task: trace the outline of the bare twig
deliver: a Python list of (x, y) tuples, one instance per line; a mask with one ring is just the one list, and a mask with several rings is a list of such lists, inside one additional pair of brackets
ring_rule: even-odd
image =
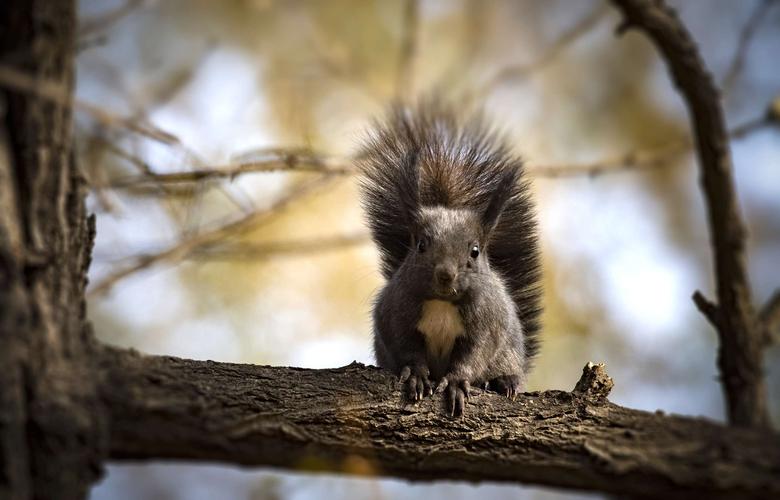
[(697, 308), (707, 319), (711, 324), (717, 328), (720, 328), (723, 323), (720, 315), (720, 311), (716, 304), (715, 304), (704, 296), (700, 291), (696, 290), (692, 296), (692, 299)]
[[(144, 102), (136, 102), (129, 98), (134, 110), (128, 120), (138, 123), (146, 119), (149, 110), (163, 105), (175, 97), (193, 78), (195, 64), (183, 64), (178, 69), (171, 71), (169, 77), (152, 91), (147, 93)], [(186, 187), (182, 190), (174, 186), (167, 186), (160, 182), (155, 182), (150, 179), (157, 188), (156, 192), (168, 197), (172, 195), (183, 197), (186, 203), (186, 211), (185, 222), (182, 226), (185, 232), (191, 232), (196, 224), (197, 207), (205, 190), (205, 186), (201, 184)], [(229, 202), (246, 212), (252, 211), (251, 203), (247, 204), (245, 200), (240, 200), (234, 192), (240, 188), (235, 186), (229, 187), (220, 184), (217, 189)], [(186, 156), (187, 163), (199, 166), (205, 163), (194, 150), (183, 143), (179, 143), (176, 148)], [(146, 162), (140, 161), (127, 154), (122, 154), (114, 149), (114, 153), (124, 158), (140, 169), (148, 177), (153, 177), (155, 173)], [(210, 48), (196, 57), (202, 59), (210, 50)]]
[[(141, 179), (148, 179), (148, 182), (138, 182), (127, 186), (125, 189), (135, 195), (165, 197), (166, 199), (175, 198), (181, 198), (188, 199), (193, 198), (196, 186), (188, 185), (173, 185), (154, 181), (154, 176), (157, 174), (149, 163), (111, 141), (96, 136), (93, 140), (99, 141), (101, 145), (106, 151), (124, 160), (138, 170), (141, 175), (136, 178)], [(109, 182), (108, 188), (117, 189), (117, 182)]]
[(599, 2), (595, 8), (573, 26), (565, 31), (546, 48), (542, 54), (530, 63), (510, 66), (500, 69), (494, 74), (474, 92), (478, 96), (484, 96), (488, 95), (499, 86), (524, 79), (548, 66), (568, 47), (597, 26), (608, 10), (606, 3)]
[(217, 259), (224, 260), (256, 260), (279, 256), (288, 257), (305, 255), (349, 248), (366, 244), (370, 241), (370, 235), (364, 232), (359, 233), (284, 241), (261, 243), (232, 243), (224, 245), (210, 246), (192, 254), (192, 258), (213, 260)]
[(284, 210), (293, 202), (300, 199), (330, 183), (336, 177), (332, 174), (327, 174), (298, 186), (266, 208), (249, 213), (239, 219), (193, 235), (163, 251), (157, 253), (139, 257), (132, 265), (117, 271), (96, 283), (89, 293), (94, 295), (104, 293), (121, 280), (139, 271), (163, 262), (180, 260), (207, 246), (240, 233), (257, 227), (270, 220), (278, 213)]
[(780, 96), (776, 96), (770, 104), (767, 110), (766, 117), (767, 115), (767, 120), (777, 123), (780, 123)]
[(108, 42), (108, 38), (103, 35), (92, 36), (86, 37), (77, 41), (74, 50), (77, 55), (90, 49), (100, 47), (106, 45)]
[(637, 28), (646, 34), (659, 49), (669, 68), (676, 86), (686, 101), (691, 117), (714, 255), (718, 305), (706, 300), (701, 293), (696, 293), (696, 304), (704, 310), (719, 334), (720, 344), (718, 359), (730, 423), (737, 425), (760, 427), (768, 426), (768, 418), (762, 356), (763, 342), (762, 330), (753, 308), (745, 261), (745, 233), (734, 187), (729, 141), (717, 88), (705, 66), (689, 33), (674, 11), (661, 0), (611, 0), (626, 16), (621, 29)]
[(766, 338), (765, 342), (767, 346), (780, 343), (780, 289), (777, 289), (760, 311), (759, 318), (765, 329)]
[(130, 188), (149, 183), (189, 183), (220, 179), (233, 179), (243, 174), (284, 171), (309, 172), (335, 174), (352, 174), (357, 172), (350, 164), (350, 160), (346, 158), (332, 157), (318, 154), (308, 150), (294, 148), (289, 150), (279, 149), (269, 150), (266, 158), (235, 164), (197, 169), (189, 171), (166, 173), (148, 173), (143, 176), (121, 179), (113, 183), (114, 188)]
[[(132, 111), (130, 115), (125, 118), (129, 123), (142, 123), (146, 118), (149, 110), (163, 105), (175, 97), (192, 79), (195, 65), (187, 63), (169, 72), (169, 77), (149, 91), (145, 91), (143, 100), (135, 98), (129, 90), (124, 88), (123, 82), (117, 78), (116, 86), (125, 91), (128, 103)], [(204, 185), (191, 185), (181, 189), (175, 186), (165, 186), (161, 183), (155, 182), (153, 178), (155, 173), (148, 163), (125, 151), (112, 144), (110, 140), (102, 139), (101, 141), (108, 151), (124, 159), (137, 168), (149, 180), (142, 186), (135, 186), (131, 190), (145, 195), (152, 194), (163, 195), (167, 198), (180, 197), (186, 201), (187, 207), (184, 228), (190, 231), (194, 224), (190, 222), (195, 220), (196, 208), (204, 189)], [(183, 143), (177, 143), (173, 149), (178, 153), (184, 155), (184, 162), (190, 165), (201, 166), (204, 162), (194, 150)], [(245, 211), (249, 211), (247, 204), (236, 196), (237, 186), (217, 185), (217, 189), (228, 201)], [(194, 54), (194, 58), (203, 58), (211, 50), (208, 46), (206, 51)], [(114, 68), (109, 65), (110, 70)]]
[(94, 34), (94, 32), (105, 30), (128, 15), (134, 10), (145, 2), (145, 0), (126, 0), (123, 4), (105, 13), (87, 19), (81, 20), (78, 33), (79, 38)]
[(731, 92), (736, 81), (744, 65), (746, 56), (751, 42), (767, 12), (774, 0), (759, 0), (739, 36), (739, 40), (732, 59), (723, 79), (721, 86), (722, 92), (724, 96), (728, 96)]
[(670, 159), (688, 151), (691, 146), (690, 141), (678, 141), (659, 148), (644, 150), (637, 150), (613, 157), (603, 159), (589, 163), (571, 164), (530, 164), (528, 173), (537, 178), (551, 178), (572, 177), (593, 176), (652, 167), (667, 163)]
[(395, 91), (397, 100), (409, 96), (414, 90), (414, 65), (418, 48), (419, 14), (419, 0), (406, 0), (404, 8), (402, 43), (400, 49)]
[(65, 84), (51, 80), (47, 81), (39, 80), (25, 73), (7, 66), (0, 65), (0, 85), (22, 92), (30, 93), (42, 98), (50, 100), (61, 106), (72, 107), (89, 115), (97, 122), (106, 127), (115, 128), (124, 128), (168, 145), (179, 144), (178, 137), (153, 126), (140, 124), (136, 120), (124, 118), (111, 113), (95, 105), (71, 97), (69, 90)]
[(114, 142), (100, 138), (93, 139), (100, 142), (101, 146), (111, 153), (118, 157), (123, 159), (132, 165), (144, 176), (152, 176), (156, 175), (154, 171), (148, 163), (124, 149), (115, 144)]
[(317, 61), (324, 75), (339, 82), (340, 85), (345, 86), (351, 91), (362, 96), (373, 103), (381, 103), (386, 99), (386, 95), (367, 81), (368, 70), (364, 61), (360, 60), (350, 49), (339, 42), (333, 43), (327, 38), (321, 35), (316, 31), (309, 33), (310, 40), (308, 46), (310, 52), (317, 56)]
[[(551, 178), (593, 176), (660, 166), (666, 164), (675, 157), (688, 152), (694, 147), (693, 142), (689, 139), (680, 139), (659, 147), (643, 150), (635, 150), (610, 158), (601, 159), (590, 163), (570, 164), (530, 164), (529, 169), (529, 174), (538, 178)], [(733, 140), (739, 140), (753, 132), (772, 124), (773, 119), (768, 114), (749, 120), (729, 130), (729, 137)]]
[[(154, 172), (147, 163), (115, 146), (110, 146), (109, 150), (135, 165), (142, 171), (142, 175), (117, 180), (110, 184), (113, 188), (138, 190), (147, 188), (151, 184), (183, 184), (222, 179), (232, 179), (245, 174), (282, 171), (328, 173), (347, 175), (357, 174), (357, 170), (352, 166), (354, 162), (352, 158), (344, 156), (330, 156), (305, 148), (270, 148), (252, 155), (253, 160), (220, 166), (207, 167), (186, 171), (161, 174)], [(549, 178), (593, 176), (661, 165), (673, 158), (690, 150), (694, 146), (689, 139), (673, 141), (661, 147), (644, 150), (637, 150), (587, 163), (573, 164), (529, 164), (528, 174), (538, 178)], [(767, 115), (749, 120), (733, 128), (729, 134), (732, 139), (740, 139), (757, 130), (771, 124), (773, 120)]]
[(81, 151), (82, 161), (79, 162), (88, 184), (102, 210), (106, 212), (112, 212), (116, 210), (116, 205), (113, 197), (114, 193), (107, 190), (109, 186), (108, 171), (101, 164), (101, 160), (104, 152), (103, 145), (104, 140), (98, 136), (92, 136), (85, 139)]
[[(149, 111), (165, 106), (179, 95), (181, 91), (191, 83), (199, 65), (199, 61), (204, 60), (211, 51), (210, 47), (188, 61), (183, 63), (177, 68), (172, 69), (164, 82), (156, 86), (150, 91), (143, 91), (143, 100), (137, 100), (133, 103), (134, 109), (131, 118), (139, 121), (147, 119)], [(130, 95), (127, 100), (133, 101)]]

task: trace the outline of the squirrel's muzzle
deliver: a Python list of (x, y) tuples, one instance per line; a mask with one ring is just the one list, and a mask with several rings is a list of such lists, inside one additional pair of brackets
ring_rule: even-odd
[(434, 270), (434, 287), (438, 295), (451, 296), (457, 295), (458, 292), (455, 286), (456, 273), (457, 273), (456, 269), (452, 266), (445, 264), (438, 264)]
[(455, 270), (449, 266), (443, 265), (437, 265), (435, 269), (435, 276), (436, 284), (442, 288), (451, 286), (454, 281), (455, 277)]

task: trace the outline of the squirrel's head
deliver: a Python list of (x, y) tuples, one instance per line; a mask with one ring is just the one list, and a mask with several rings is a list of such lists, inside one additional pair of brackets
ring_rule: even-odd
[(407, 263), (413, 270), (417, 281), (431, 299), (455, 301), (469, 291), (474, 280), (479, 278), (475, 274), (485, 271), (488, 265), (485, 250), (485, 239), (478, 215), (470, 209), (453, 209), (440, 207), (424, 207), (418, 214), (418, 224), (415, 232), (412, 236), (412, 246), (407, 257)]
[(490, 194), (482, 208), (452, 208), (441, 206), (425, 206), (415, 210), (410, 222), (411, 233), (411, 246), (406, 258), (406, 263), (415, 274), (415, 280), (426, 288), (425, 293), (432, 299), (456, 301), (471, 291), (489, 270), (488, 254), (490, 237), (498, 223), (504, 207), (513, 190), (516, 180), (516, 173), (508, 170), (495, 191)]

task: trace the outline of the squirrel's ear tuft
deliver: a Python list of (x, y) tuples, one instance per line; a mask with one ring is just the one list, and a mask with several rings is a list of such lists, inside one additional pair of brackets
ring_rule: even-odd
[(488, 238), (497, 224), (505, 206), (512, 195), (518, 180), (519, 172), (513, 168), (505, 168), (498, 176), (495, 182), (495, 187), (485, 208), (482, 214), (481, 220), (484, 232)]

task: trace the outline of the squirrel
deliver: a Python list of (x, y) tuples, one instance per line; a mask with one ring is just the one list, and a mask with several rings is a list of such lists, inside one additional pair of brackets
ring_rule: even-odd
[(487, 124), (482, 114), (465, 117), (438, 101), (424, 101), (413, 106), (394, 105), (385, 119), (376, 121), (357, 157), (361, 198), (373, 241), (379, 249), (385, 285), (377, 295), (373, 309), (374, 349), (378, 365), (399, 375), (406, 396), (413, 401), (445, 391), (447, 410), (451, 416), (463, 415), (471, 385), (493, 390), (513, 399), (523, 388), (539, 347), (541, 301), (539, 249), (534, 208), (522, 160), (511, 152), (506, 140)]

